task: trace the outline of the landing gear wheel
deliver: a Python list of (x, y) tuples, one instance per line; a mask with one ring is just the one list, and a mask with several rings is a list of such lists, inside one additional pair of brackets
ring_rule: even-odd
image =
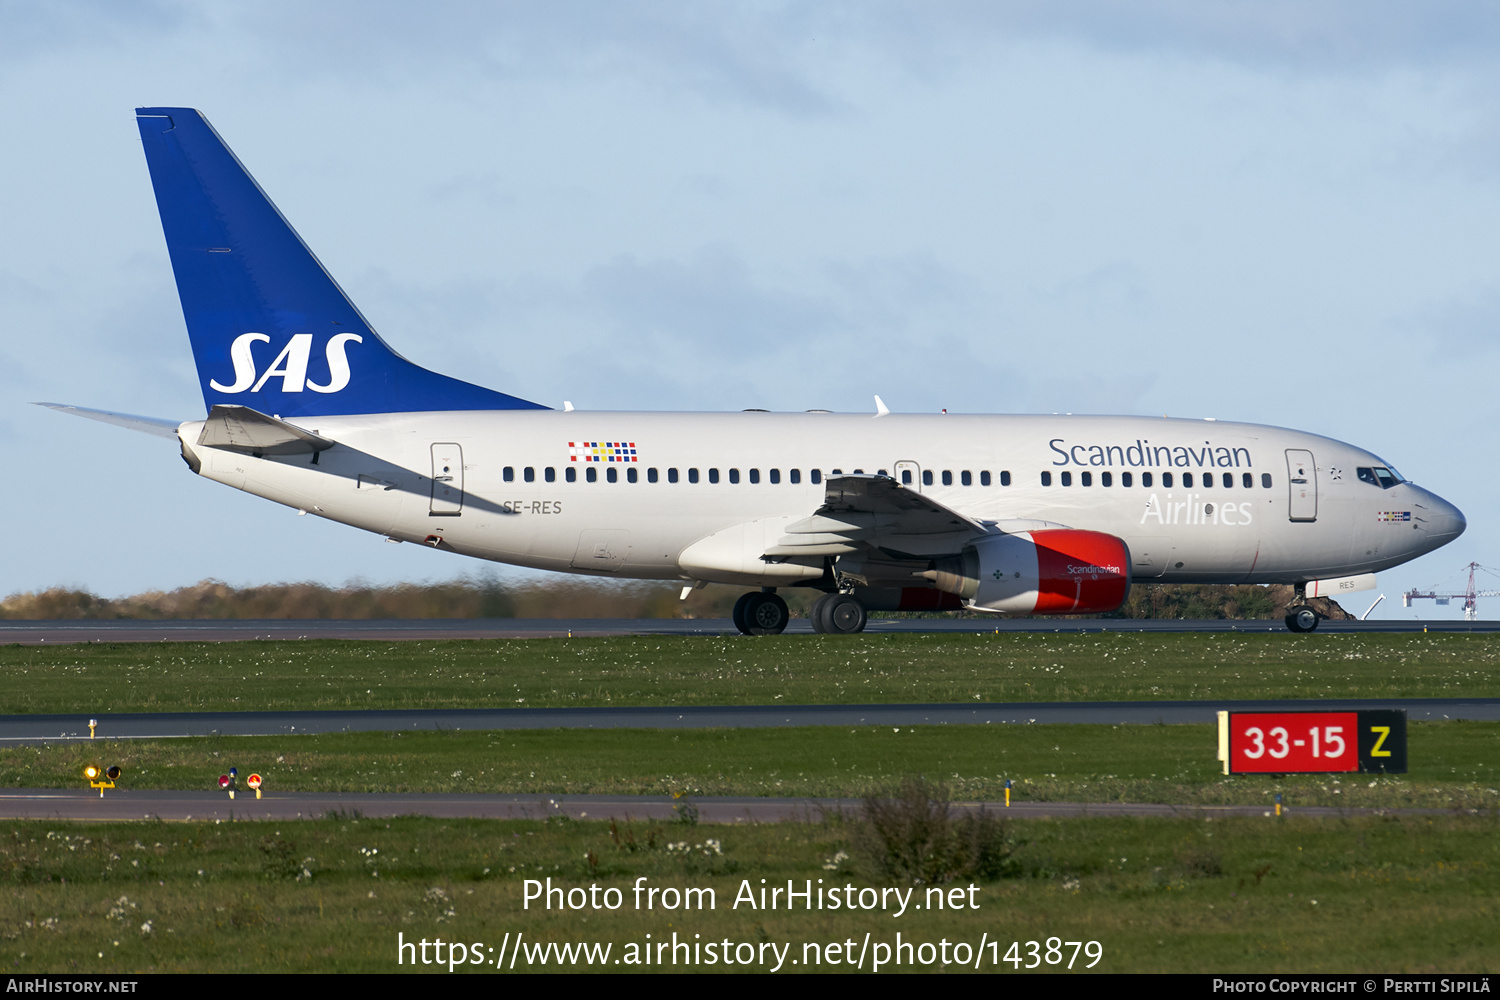
[(742, 634), (753, 635), (778, 634), (785, 630), (790, 617), (786, 602), (775, 593), (749, 592), (738, 598), (733, 610), (733, 619), (736, 627)]
[(756, 593), (750, 595), (753, 599), (746, 605), (745, 614), (749, 634), (758, 635), (779, 634), (785, 630), (790, 618), (789, 610), (785, 601), (780, 596), (773, 593)]
[(732, 611), (732, 620), (737, 630), (743, 634), (751, 634), (751, 629), (748, 621), (746, 612), (749, 605), (753, 600), (761, 596), (758, 592), (749, 592), (741, 596), (736, 602)]
[(859, 600), (851, 595), (840, 594), (832, 597), (823, 606), (822, 622), (826, 632), (833, 634), (850, 634), (862, 632), (867, 624), (867, 611)]
[(824, 616), (829, 601), (836, 595), (826, 593), (819, 596), (810, 607), (808, 617), (812, 628), (815, 633), (823, 634), (830, 631)]
[(1308, 633), (1314, 631), (1322, 618), (1314, 610), (1308, 607), (1297, 607), (1289, 610), (1285, 618), (1285, 623), (1289, 630), (1299, 633)]

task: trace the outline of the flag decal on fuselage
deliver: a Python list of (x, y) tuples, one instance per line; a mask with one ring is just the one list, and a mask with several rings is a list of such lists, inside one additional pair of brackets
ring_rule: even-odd
[(637, 462), (636, 447), (635, 442), (575, 442), (569, 441), (570, 462), (617, 462), (632, 463)]

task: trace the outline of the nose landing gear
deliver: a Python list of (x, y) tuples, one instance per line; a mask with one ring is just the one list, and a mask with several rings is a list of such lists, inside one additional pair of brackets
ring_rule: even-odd
[(1303, 605), (1289, 608), (1284, 620), (1288, 630), (1299, 633), (1308, 633), (1315, 630), (1323, 617), (1310, 607)]

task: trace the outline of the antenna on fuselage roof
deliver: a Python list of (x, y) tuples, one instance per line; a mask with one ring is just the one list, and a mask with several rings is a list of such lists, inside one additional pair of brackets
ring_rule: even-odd
[(874, 399), (877, 411), (876, 416), (882, 416), (889, 415), (890, 411), (879, 395), (875, 395)]
[(563, 403), (563, 408), (565, 412), (572, 412), (575, 408), (572, 402), (565, 399)]

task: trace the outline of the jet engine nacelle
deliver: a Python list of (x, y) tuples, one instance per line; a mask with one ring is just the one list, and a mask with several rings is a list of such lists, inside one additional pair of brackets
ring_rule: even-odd
[(1130, 586), (1129, 553), (1122, 539), (1105, 533), (1061, 528), (987, 536), (965, 547), (959, 555), (936, 560), (933, 569), (923, 574), (939, 590), (962, 597), (968, 607), (1014, 615), (1103, 613), (1117, 609), (1124, 602)]

